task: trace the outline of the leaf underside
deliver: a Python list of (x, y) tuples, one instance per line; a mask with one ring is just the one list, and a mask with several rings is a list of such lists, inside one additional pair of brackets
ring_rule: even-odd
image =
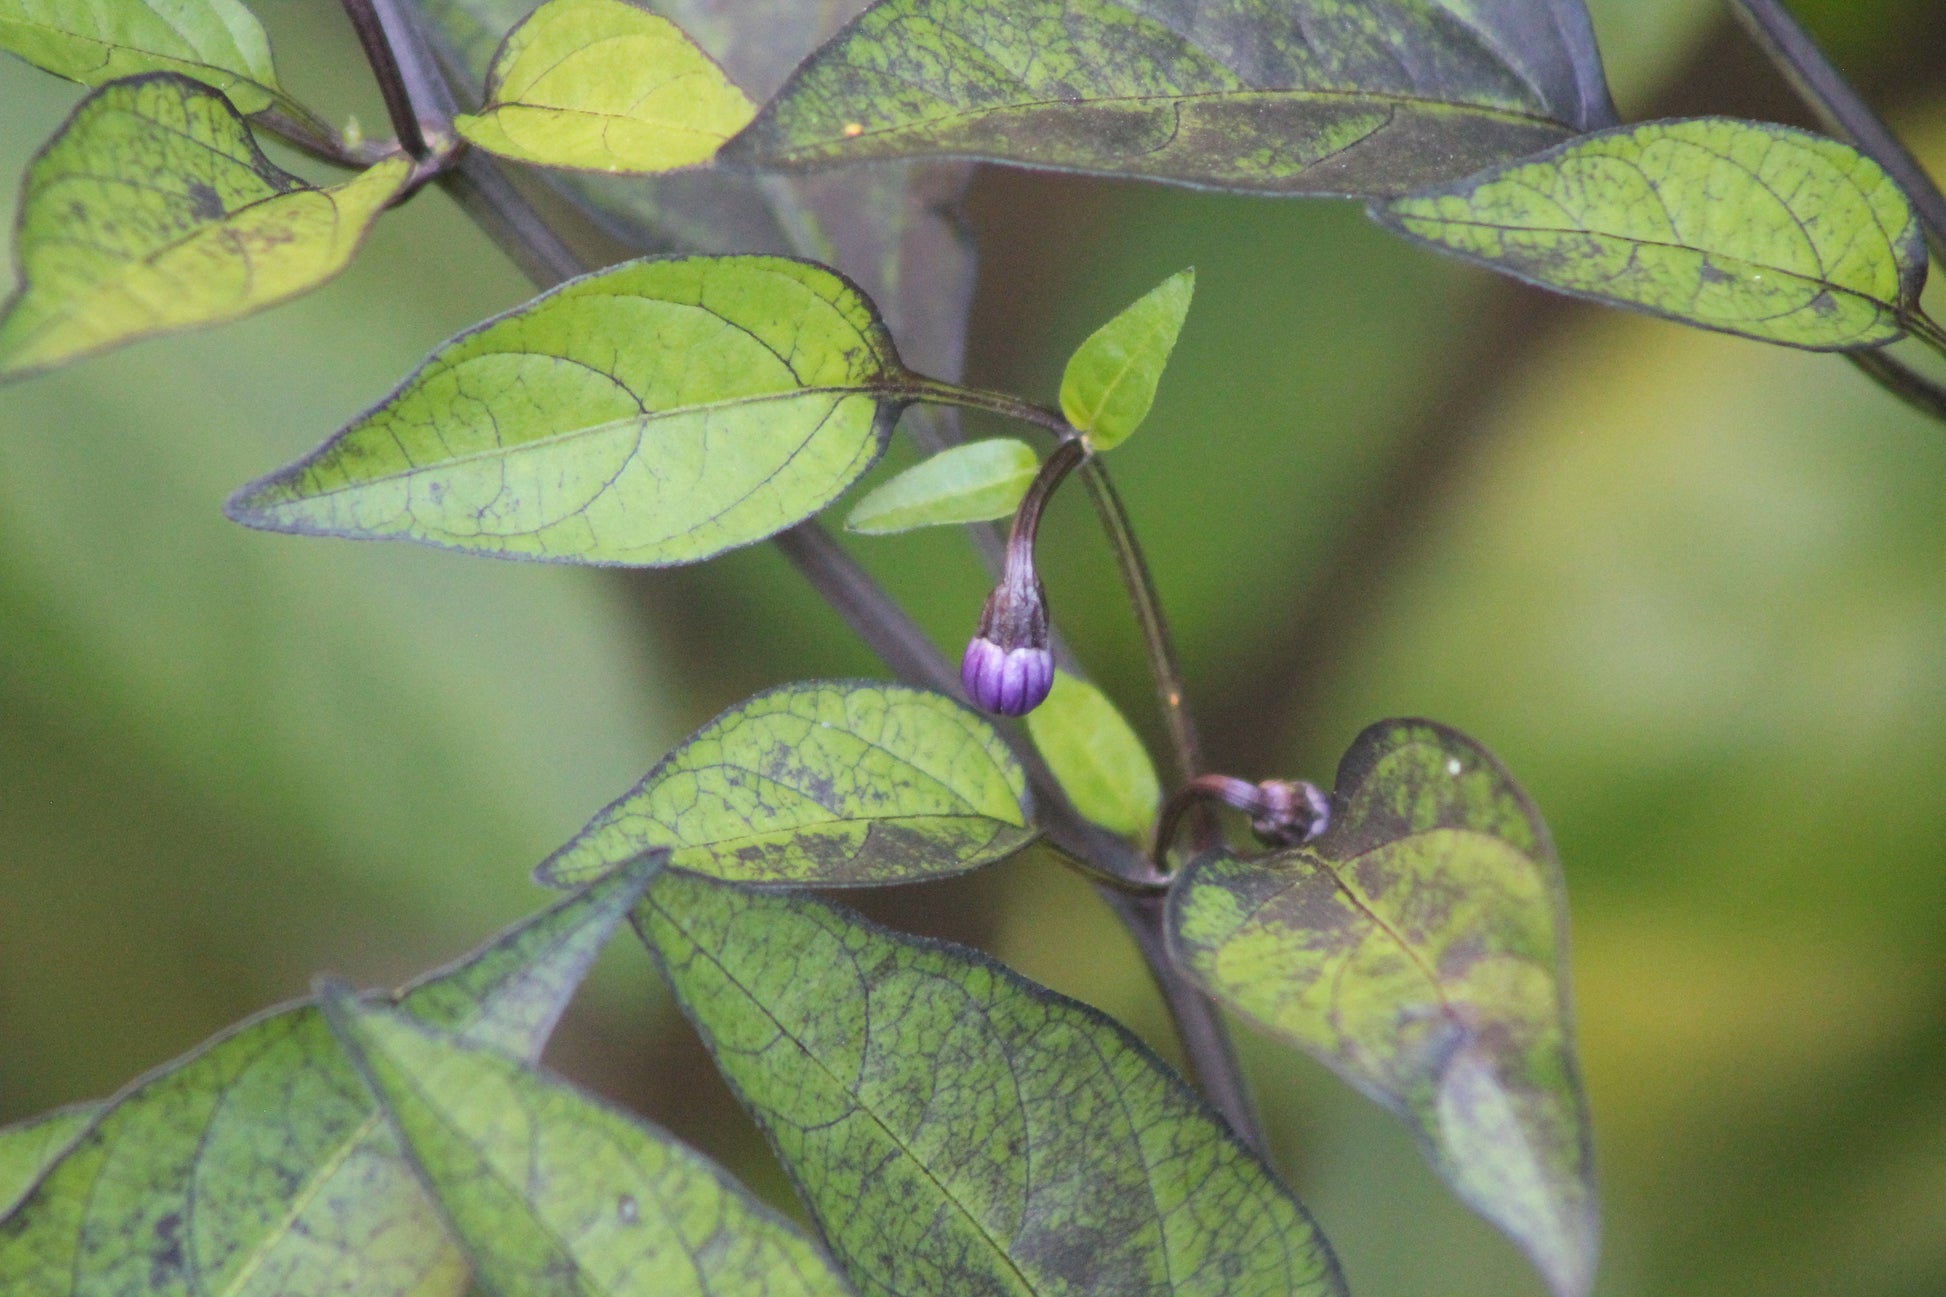
[(890, 534), (924, 527), (994, 520), (1012, 516), (1038, 472), (1039, 460), (1032, 448), (1015, 439), (999, 438), (972, 442), (939, 452), (872, 490), (851, 510), (846, 523), (847, 529), (864, 534)]
[(766, 538), (820, 511), (875, 463), (905, 401), (906, 374), (871, 304), (848, 281), (818, 265), (772, 257), (643, 259), (582, 277), (449, 341), (382, 403), (305, 459), (242, 490), (229, 504), (232, 518), (263, 529), (368, 539), (405, 539), (504, 558), (645, 566), (689, 563)]
[(280, 97), (268, 40), (260, 24), (240, 0), (0, 0), (0, 47), (51, 73), (92, 86), (150, 72), (175, 72), (194, 78), (227, 95), (242, 113), (258, 112)]
[(572, 884), (599, 874), (649, 849), (668, 849), (675, 867), (737, 881), (825, 886), (883, 885), (955, 874), (1002, 859), (1026, 846), (1037, 835), (1026, 816), (1026, 776), (1000, 736), (971, 710), (937, 693), (873, 682), (815, 682), (763, 693), (721, 715), (667, 756), (637, 787), (602, 812), (575, 839), (541, 866), (538, 877), (551, 885)]
[(1577, 140), (1540, 157), (1484, 173), (1454, 185), (1373, 207), (1377, 219), (1404, 234), (1545, 287), (1741, 336), (1817, 350), (1845, 350), (1882, 345), (1900, 338), (1925, 282), (1927, 255), (1921, 227), (1904, 194), (1882, 168), (1845, 144), (1787, 127), (1717, 118), (1639, 124)]
[(1385, 195), (1405, 192), (1541, 149), (1614, 120), (1581, 0), (1484, 3), (1479, 0), (1394, 0), (1354, 6), (1333, 0), (1190, 7), (1165, 0), (882, 0), (809, 59), (722, 156), (729, 162), (795, 168), (862, 160), (947, 155), (1262, 192)]
[(1344, 1292), (1334, 1260), (1299, 1205), (1191, 1091), (1119, 1025), (963, 949), (884, 932), (835, 907), (797, 895), (753, 893), (691, 875), (667, 872), (637, 912), (637, 924), (733, 1088), (765, 1129), (838, 1259), (861, 1294), (940, 1297), (974, 1294), (1150, 1294), (1294, 1297)]
[(1251, 1021), (1312, 1054), (1407, 1121), (1458, 1196), (1514, 1238), (1564, 1297), (1585, 1295), (1593, 1276), (1599, 1228), (1588, 1123), (1574, 1056), (1567, 977), (1564, 887), (1544, 825), (1510, 777), (1484, 749), (1452, 730), (1423, 721), (1387, 721), (1365, 730), (1341, 763), (1329, 829), (1308, 845), (1249, 861), (1218, 853), (1192, 861), (1170, 894), (1169, 933), (1178, 961), (1210, 993)]
[(218, 92), (174, 73), (156, 73), (110, 85), (90, 95), (31, 164), (23, 191), (16, 252), (22, 284), (0, 318), (0, 378), (42, 370), (134, 340), (240, 318), (319, 286), (346, 267), (376, 217), (400, 192), (411, 173), (408, 159), (393, 157), (334, 189), (316, 189), (268, 162), (233, 108)]
[[(12, 1297), (205, 1297), (285, 1297), (297, 1293), (356, 1292), (362, 1297), (459, 1297), (467, 1283), (466, 1268), (353, 1065), (334, 1040), (317, 1006), (308, 1002), (256, 1018), (128, 1088), (0, 1224), (0, 1290)], [(575, 986), (646, 882), (647, 868), (610, 879), (503, 935), (463, 962), (404, 991), (397, 1002), (405, 1015), (470, 1042), (527, 1058), (536, 1056)]]
[(517, 1058), (428, 1029), (407, 1015), (340, 994), (325, 997), (327, 1017), (385, 1107), (389, 1121), (428, 1186), (486, 1292), (532, 1297), (845, 1297), (849, 1288), (810, 1239), (749, 1196), (727, 1173), (657, 1128), (585, 1095)]
[(538, 165), (620, 173), (652, 174), (704, 163), (754, 116), (755, 107), (673, 23), (622, 0), (551, 0), (511, 31), (492, 68), (486, 103), (478, 115), (460, 115), (454, 126), (471, 143), (497, 154)]

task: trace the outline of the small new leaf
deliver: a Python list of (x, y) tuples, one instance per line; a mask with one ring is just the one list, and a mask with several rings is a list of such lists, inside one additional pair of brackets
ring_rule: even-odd
[(1578, 139), (1542, 155), (1372, 208), (1380, 222), (1431, 245), (1547, 288), (1732, 334), (1814, 350), (1851, 350), (1882, 345), (1903, 337), (1927, 275), (1927, 254), (1921, 227), (1905, 195), (1878, 165), (1846, 144), (1786, 127), (1719, 117), (1634, 125)]
[(21, 284), (0, 318), (0, 379), (40, 371), (138, 339), (237, 319), (300, 294), (328, 281), (348, 264), (374, 220), (407, 184), (412, 164), (402, 156), (388, 159), (341, 186), (320, 190), (273, 166), (257, 147), (246, 125), (222, 94), (176, 73), (156, 73), (106, 86), (89, 97), (31, 164), (22, 195), (16, 253)]
[(1178, 0), (881, 0), (805, 61), (745, 132), (725, 147), (725, 160), (790, 170), (877, 159), (945, 155), (1271, 193), (1398, 194), (1517, 157), (1615, 121), (1583, 0), (1411, 0), (1382, 7), (1325, 0), (1187, 5)]
[(482, 113), (457, 117), (454, 125), (467, 140), (491, 152), (536, 165), (616, 173), (653, 174), (703, 163), (753, 118), (755, 107), (712, 60), (670, 21), (622, 0), (549, 0), (510, 32), (493, 63)]
[(1195, 277), (1193, 268), (1177, 273), (1097, 330), (1081, 346), (1068, 362), (1061, 388), (1061, 405), (1068, 422), (1085, 434), (1094, 450), (1110, 450), (1131, 435), (1148, 415), (1165, 368), (1175, 346), (1193, 297)]
[(646, 258), (575, 280), (449, 341), (387, 399), (299, 463), (244, 488), (229, 503), (231, 518), (266, 530), (372, 539), (403, 539), (506, 558), (648, 567), (689, 563), (766, 538), (820, 511), (867, 471), (880, 455), (905, 401), (908, 376), (871, 304), (848, 280), (820, 266), (784, 257)]
[(327, 988), (322, 1002), (331, 1026), (363, 1072), (487, 1293), (525, 1297), (846, 1297), (850, 1290), (826, 1257), (799, 1230), (756, 1201), (720, 1168), (654, 1126), (597, 1101), (508, 1054), (430, 1030), (410, 1016)]
[(240, 0), (0, 0), (0, 47), (51, 73), (92, 86), (149, 72), (164, 71), (181, 73), (221, 91), (244, 113), (258, 112), (282, 97), (273, 68), (269, 42), (260, 24)]
[(1112, 702), (1094, 685), (1059, 671), (1048, 699), (1027, 717), (1028, 728), (1040, 752), (1070, 800), (1083, 817), (1123, 835), (1144, 841), (1152, 831), (1161, 800), (1160, 782), (1146, 748)]
[(1452, 730), (1423, 721), (1387, 721), (1365, 730), (1341, 763), (1329, 829), (1304, 846), (1248, 861), (1217, 853), (1191, 862), (1169, 897), (1169, 936), (1179, 961), (1211, 994), (1249, 1019), (1309, 1052), (1408, 1121), (1457, 1195), (1521, 1245), (1561, 1297), (1583, 1297), (1593, 1280), (1599, 1225), (1588, 1124), (1572, 1044), (1564, 889), (1544, 824), (1507, 773), (1484, 749)]
[(103, 1108), (101, 1104), (84, 1104), (58, 1110), (0, 1130), (0, 1220), (7, 1216), (40, 1177), (89, 1126)]
[(840, 1263), (866, 1297), (963, 1297), (967, 1294), (1157, 1293), (1188, 1297), (1318, 1297), (1345, 1292), (1333, 1257), (1302, 1208), (1201, 1100), (1120, 1025), (964, 949), (884, 931), (843, 910), (798, 895), (753, 893), (690, 874), (664, 873), (635, 918), (729, 1083), (765, 1129)]
[[(247, 1023), (126, 1089), (0, 1223), (0, 1291), (11, 1297), (100, 1297), (137, 1292), (154, 1297), (286, 1297), (297, 1293), (356, 1292), (362, 1297), (461, 1297), (468, 1271), (362, 1079), (333, 1037), (316, 1004), (305, 1002)], [(645, 887), (652, 865), (646, 861), (510, 930), (467, 959), (401, 993), (397, 1004), (410, 1018), (479, 1046), (532, 1060), (591, 962)]]
[(1012, 516), (1038, 472), (1039, 459), (1031, 448), (1019, 440), (1002, 438), (972, 442), (940, 452), (870, 491), (852, 510), (846, 522), (847, 529), (864, 534), (890, 534), (929, 526), (987, 521)]
[(721, 715), (668, 755), (636, 788), (606, 809), (537, 871), (552, 886), (585, 881), (649, 849), (667, 848), (673, 865), (708, 875), (747, 882), (839, 886), (891, 884), (959, 873), (1002, 859), (1032, 842), (1025, 775), (1003, 740), (982, 718), (953, 700), (921, 690), (868, 682), (812, 682), (763, 693)]

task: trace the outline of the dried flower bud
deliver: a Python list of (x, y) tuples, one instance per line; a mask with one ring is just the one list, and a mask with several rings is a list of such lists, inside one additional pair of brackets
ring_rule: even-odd
[(1050, 651), (1046, 604), (1041, 584), (1028, 564), (1010, 563), (1005, 577), (986, 602), (975, 637), (970, 641), (962, 662), (962, 682), (970, 699), (979, 707), (1001, 715), (1020, 716), (1036, 708), (1049, 696), (1055, 671)]
[(1304, 781), (1267, 780), (1256, 786), (1254, 802), (1249, 808), (1253, 832), (1267, 845), (1290, 846), (1313, 840), (1325, 832), (1330, 822), (1330, 801), (1328, 795), (1315, 785)]

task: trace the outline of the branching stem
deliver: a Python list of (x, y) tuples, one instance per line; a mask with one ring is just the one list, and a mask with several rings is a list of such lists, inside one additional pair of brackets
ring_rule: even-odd
[[(402, 148), (415, 159), (426, 159), (432, 152), (419, 115), (431, 105), (423, 94), (415, 99), (399, 50), (405, 45), (402, 15), (388, 4), (389, 15), (381, 15), (378, 0), (343, 0), (343, 7), (357, 35), (380, 90), (395, 133)], [(387, 29), (386, 16), (393, 18), (393, 29)]]

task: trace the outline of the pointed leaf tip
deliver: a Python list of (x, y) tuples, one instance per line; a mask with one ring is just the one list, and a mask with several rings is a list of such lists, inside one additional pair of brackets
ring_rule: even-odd
[(503, 156), (542, 166), (646, 175), (705, 163), (754, 116), (755, 106), (674, 23), (624, 0), (548, 0), (509, 33), (493, 63), (482, 112), (458, 117), (454, 126), (469, 142)]
[(1178, 1297), (1343, 1297), (1343, 1282), (1329, 1249), (1299, 1203), (1189, 1088), (1120, 1025), (964, 949), (881, 930), (844, 910), (797, 894), (759, 893), (673, 871), (659, 879), (635, 919), (731, 1086), (767, 1132), (839, 1261), (863, 1295), (1165, 1293)]
[(1341, 763), (1330, 828), (1305, 846), (1250, 860), (1219, 853), (1194, 860), (1172, 887), (1168, 934), (1178, 962), (1211, 994), (1259, 1026), (1309, 1052), (1407, 1121), (1458, 1196), (1519, 1243), (1561, 1297), (1584, 1297), (1593, 1275), (1600, 1226), (1588, 1123), (1573, 1045), (1564, 887), (1545, 825), (1509, 775), (1485, 749), (1451, 729), (1421, 721), (1387, 721), (1365, 730)]
[(664, 566), (694, 562), (772, 536), (832, 503), (876, 461), (908, 396), (909, 377), (871, 303), (848, 279), (814, 263), (779, 256), (644, 258), (576, 279), (447, 342), (386, 400), (303, 460), (239, 491), (228, 506), (231, 518), (261, 529), (367, 539), (401, 539), (504, 558), (611, 565)]
[(140, 339), (239, 319), (319, 286), (347, 267), (373, 223), (409, 180), (412, 164), (402, 156), (388, 159), (340, 186), (319, 190), (276, 167), (262, 154), (238, 112), (216, 91), (176, 74), (156, 73), (106, 86), (87, 98), (32, 163), (22, 192), (17, 253), (23, 281), (0, 317), (0, 380), (34, 373)]
[(1061, 405), (1068, 422), (1087, 435), (1094, 450), (1108, 450), (1121, 443), (1145, 421), (1193, 299), (1195, 276), (1193, 268), (1176, 273), (1100, 328), (1084, 342), (1067, 364), (1061, 390)]
[(1927, 251), (1921, 226), (1904, 193), (1877, 164), (1844, 143), (1792, 128), (1720, 117), (1637, 124), (1576, 139), (1546, 153), (1372, 208), (1379, 222), (1439, 249), (1556, 291), (1757, 340), (1815, 350), (1852, 350), (1879, 346), (1903, 337), (1927, 275)]
[(0, 0), (0, 47), (53, 74), (93, 86), (156, 71), (184, 74), (226, 95), (244, 113), (259, 112), (281, 97), (272, 63), (269, 41), (261, 25), (240, 0), (92, 0), (82, 3), (41, 0)]
[(717, 717), (663, 759), (637, 787), (602, 812), (576, 838), (540, 866), (538, 877), (553, 886), (592, 878), (645, 850), (665, 850), (673, 867), (746, 882), (830, 886), (871, 886), (951, 875), (1003, 859), (1034, 840), (1025, 775), (1005, 742), (982, 718), (952, 699), (922, 690), (865, 681), (826, 681), (788, 686), (758, 695)]
[(1032, 448), (1019, 440), (1002, 438), (972, 442), (941, 451), (870, 491), (852, 510), (846, 522), (847, 529), (864, 534), (889, 534), (930, 526), (995, 520), (1012, 516), (1038, 472), (1039, 460)]

